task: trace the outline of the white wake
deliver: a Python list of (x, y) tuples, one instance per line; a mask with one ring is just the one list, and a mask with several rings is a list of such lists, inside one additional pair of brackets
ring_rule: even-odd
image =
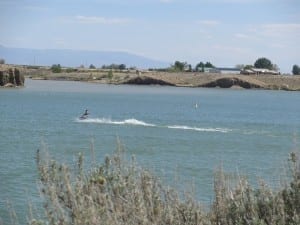
[(225, 128), (208, 128), (194, 127), (182, 125), (159, 125), (143, 122), (145, 121), (138, 120), (133, 118), (129, 119), (121, 120), (113, 120), (109, 118), (90, 118), (82, 120), (76, 118), (76, 122), (85, 123), (92, 123), (103, 124), (122, 125), (131, 125), (136, 126), (155, 127), (166, 128), (171, 129), (188, 130), (202, 132), (216, 132), (227, 133), (233, 130)]
[(135, 118), (123, 120), (120, 121), (116, 120), (112, 120), (108, 118), (88, 118), (83, 120), (77, 119), (77, 122), (86, 123), (93, 123), (106, 124), (123, 125), (129, 125), (146, 126), (152, 127), (156, 126), (154, 124), (146, 123), (142, 121), (134, 119)]
[(184, 126), (178, 125), (174, 125), (172, 126), (167, 126), (168, 128), (173, 129), (190, 130), (204, 132), (219, 132), (226, 133), (231, 131), (230, 129), (224, 128), (202, 128), (196, 127)]

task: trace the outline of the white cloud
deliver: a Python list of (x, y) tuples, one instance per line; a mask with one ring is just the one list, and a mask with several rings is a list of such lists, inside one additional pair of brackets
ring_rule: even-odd
[(170, 3), (174, 1), (172, 0), (159, 0), (160, 2), (165, 3)]
[(65, 39), (63, 38), (54, 38), (53, 41), (56, 45), (65, 45), (66, 43)]
[(260, 3), (266, 2), (277, 1), (275, 0), (205, 0), (206, 2), (215, 3), (233, 3), (244, 4), (255, 3), (262, 2)]
[(236, 33), (234, 36), (237, 38), (244, 39), (248, 39), (249, 37), (250, 36), (242, 33)]
[(131, 20), (126, 18), (107, 18), (103, 17), (89, 16), (82, 16), (80, 15), (75, 17), (76, 21), (80, 23), (91, 24), (125, 24), (131, 22)]
[(283, 44), (277, 43), (270, 43), (269, 46), (273, 48), (282, 49), (288, 48), (287, 47), (287, 46)]
[(220, 24), (220, 21), (214, 20), (199, 20), (195, 22), (198, 24), (199, 24), (207, 26), (215, 26)]
[(257, 36), (257, 31), (252, 29), (250, 29), (248, 30), (244, 33), (235, 33), (234, 36), (237, 40), (238, 39), (248, 41), (260, 41), (261, 39), (261, 38)]
[(233, 37), (237, 39), (257, 42), (266, 43), (268, 46), (275, 43), (278, 49), (279, 48), (283, 46), (286, 46), (289, 41), (295, 40), (300, 38), (300, 23), (269, 23), (271, 24), (267, 24), (253, 25), (238, 33), (233, 34)]
[(0, 2), (0, 6), (14, 6), (18, 5), (18, 2), (17, 1), (7, 0), (1, 0)]
[(221, 45), (215, 44), (217, 45), (212, 46), (212, 48), (218, 51), (226, 52), (230, 52), (232, 55), (232, 53), (243, 54), (248, 54), (250, 50), (251, 49), (238, 47), (233, 46), (229, 46)]
[(49, 8), (45, 7), (38, 6), (32, 5), (26, 5), (28, 6), (24, 6), (25, 11), (26, 10), (37, 11), (42, 11), (49, 10)]
[(300, 36), (300, 23), (288, 23), (284, 24), (265, 24), (261, 26), (262, 32), (264, 34), (268, 36), (275, 36), (292, 35), (292, 34), (295, 35)]

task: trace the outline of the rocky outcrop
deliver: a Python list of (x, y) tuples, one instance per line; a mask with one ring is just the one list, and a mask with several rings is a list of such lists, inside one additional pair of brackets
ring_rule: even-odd
[(223, 77), (218, 79), (217, 79), (207, 83), (200, 85), (200, 87), (214, 87), (227, 88), (236, 87), (238, 86), (246, 89), (257, 88), (266, 88), (266, 85), (262, 82), (261, 82), (254, 80), (248, 80), (242, 79), (235, 77)]
[(23, 76), (17, 68), (10, 68), (6, 70), (0, 70), (0, 86), (9, 87), (24, 86), (24, 80), (25, 82), (24, 74)]
[(123, 84), (128, 84), (145, 85), (160, 85), (175, 86), (175, 85), (171, 83), (160, 79), (156, 79), (151, 77), (145, 76), (139, 76), (132, 78), (123, 82)]

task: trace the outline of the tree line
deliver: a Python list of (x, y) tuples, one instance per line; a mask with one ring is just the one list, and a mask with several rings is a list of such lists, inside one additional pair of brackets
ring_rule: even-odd
[[(109, 65), (104, 65), (100, 68), (102, 69), (117, 70), (124, 70), (128, 69), (126, 65), (124, 64), (111, 64)], [(63, 72), (62, 66), (59, 64), (53, 64), (50, 69), (53, 73), (59, 73)], [(67, 73), (71, 72), (75, 72), (79, 70), (76, 68), (67, 68), (63, 70), (67, 72)], [(93, 64), (89, 64), (91, 65), (87, 68), (90, 69), (97, 69)], [(83, 69), (85, 68), (84, 65), (80, 65), (79, 68), (79, 69)], [(129, 69), (135, 69), (133, 67)]]
[[(205, 63), (201, 61), (202, 62), (197, 63), (195, 67), (193, 69), (192, 65), (187, 63), (188, 62), (175, 61), (170, 67), (166, 68), (155, 69), (151, 68), (148, 70), (153, 71), (176, 72), (205, 72), (205, 69), (213, 68), (217, 68), (211, 62), (207, 62)], [(240, 64), (236, 65), (236, 68), (243, 70), (255, 68), (266, 69), (277, 71), (279, 71), (279, 67), (275, 64), (272, 63), (270, 59), (263, 57), (261, 57), (256, 60), (253, 65), (248, 65)], [(129, 68), (124, 64), (111, 64), (109, 65), (102, 65), (101, 69), (120, 70), (124, 70)], [(60, 64), (53, 64), (51, 68), (52, 72), (55, 73), (60, 73), (62, 70)], [(300, 75), (300, 68), (297, 64), (293, 65), (292, 70), (293, 75)], [(89, 67), (89, 69), (96, 69), (96, 68), (92, 63)], [(136, 69), (135, 67), (132, 67), (128, 69)], [(83, 64), (82, 66), (81, 64), (80, 68), (84, 68)], [(74, 72), (73, 71), (68, 71), (68, 68), (66, 72)]]
[[(149, 70), (176, 72), (181, 72), (183, 71), (190, 72), (194, 71), (199, 72), (204, 72), (206, 67), (207, 68), (216, 68), (211, 62), (207, 62), (205, 63), (201, 61), (202, 62), (197, 63), (195, 67), (193, 69), (192, 65), (187, 63), (188, 62), (175, 61), (169, 68), (165, 68), (157, 69), (150, 68)], [(261, 57), (256, 60), (253, 65), (248, 65), (240, 64), (236, 65), (236, 68), (243, 70), (243, 69), (260, 68), (272, 70), (279, 71), (279, 67), (275, 64), (272, 63), (270, 59), (263, 57)], [(102, 65), (101, 69), (105, 69), (122, 70), (129, 69), (127, 68), (126, 64), (112, 64), (108, 65)], [(50, 69), (54, 73), (58, 73), (62, 72), (62, 68), (60, 64), (53, 64)], [(297, 64), (293, 64), (292, 71), (293, 75), (300, 75), (300, 68)], [(72, 68), (68, 68), (65, 72), (73, 72), (78, 70)], [(1, 58), (0, 59), (0, 64), (5, 64), (5, 59)], [(96, 67), (92, 64), (90, 64), (89, 69), (96, 69)], [(81, 64), (80, 68), (84, 68), (83, 64), (82, 66)], [(135, 67), (131, 67), (130, 69), (136, 69)]]
[[(171, 64), (170, 70), (179, 71), (193, 71), (204, 72), (205, 68), (217, 68), (210, 62), (205, 62), (207, 63), (202, 62), (202, 61), (197, 64), (196, 65), (194, 69), (192, 69), (191, 64), (189, 64), (186, 62), (175, 61), (175, 62), (172, 66)], [(278, 71), (279, 69), (277, 65), (272, 63), (271, 60), (268, 59), (264, 57), (260, 58), (258, 58), (254, 63), (253, 65), (246, 65), (240, 64), (236, 66), (236, 68), (241, 69), (261, 68), (266, 69)]]
[[(195, 67), (193, 69), (191, 65), (186, 62), (176, 61), (168, 68), (160, 69), (153, 69), (151, 70), (170, 71), (181, 72), (185, 71), (186, 72), (190, 72), (194, 71), (195, 72), (205, 72), (205, 69), (210, 69), (217, 68), (211, 62), (207, 62), (205, 63), (201, 61), (202, 62), (197, 63)], [(253, 65), (249, 65), (239, 64), (235, 67), (241, 70), (245, 70), (254, 68), (263, 69), (267, 69), (277, 71), (279, 71), (279, 67), (275, 64), (273, 64), (271, 60), (267, 58), (263, 57), (261, 57), (256, 60)], [(293, 65), (292, 71), (293, 75), (300, 75), (300, 68), (297, 64)]]

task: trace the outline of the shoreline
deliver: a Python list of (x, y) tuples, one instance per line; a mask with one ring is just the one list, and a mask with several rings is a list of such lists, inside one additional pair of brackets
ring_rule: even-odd
[(35, 76), (26, 75), (26, 78), (37, 80), (75, 81), (105, 84), (124, 85), (122, 84), (134, 85), (157, 85), (168, 86), (183, 87), (198, 88), (202, 87), (211, 88), (221, 88), (244, 89), (254, 89), (275, 90), (296, 91), (300, 91), (300, 76), (269, 75), (251, 75), (229, 74), (212, 74), (190, 73), (144, 72), (146, 73), (138, 74), (119, 72), (115, 72), (115, 77), (110, 78), (98, 73), (91, 74), (83, 73), (74, 73), (70, 74), (62, 73), (58, 74), (52, 73), (48, 73), (47, 75)]
[(165, 72), (142, 70), (120, 70), (98, 69), (88, 69), (82, 68), (74, 69), (70, 72), (68, 72), (68, 68), (63, 68), (61, 73), (53, 73), (49, 67), (28, 66), (14, 65), (5, 65), (7, 66), (19, 69), (22, 74), (27, 78), (39, 80), (75, 81), (87, 82), (105, 84), (111, 84), (120, 85), (124, 84), (135, 85), (159, 85), (196, 88), (200, 87), (215, 88), (253, 89), (275, 90), (300, 91), (300, 75), (270, 75), (266, 74), (262, 75), (223, 74), (213, 73), (189, 72)]

